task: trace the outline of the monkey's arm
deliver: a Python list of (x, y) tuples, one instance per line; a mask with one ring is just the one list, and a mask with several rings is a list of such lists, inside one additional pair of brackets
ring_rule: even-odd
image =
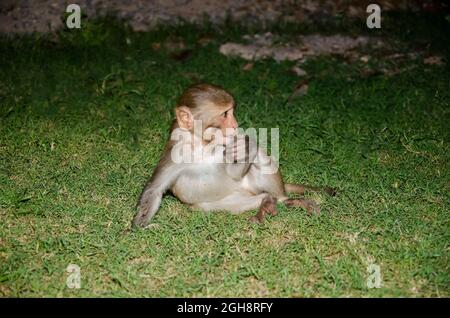
[(147, 226), (149, 222), (158, 210), (160, 206), (163, 194), (166, 192), (175, 181), (179, 173), (181, 164), (173, 164), (175, 163), (161, 165), (160, 163), (142, 192), (138, 204), (138, 211), (132, 222), (132, 227), (143, 227)]

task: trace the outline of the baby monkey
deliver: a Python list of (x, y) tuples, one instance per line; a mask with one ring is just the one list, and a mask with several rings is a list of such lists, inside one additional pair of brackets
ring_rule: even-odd
[(146, 227), (159, 208), (164, 194), (168, 189), (182, 202), (192, 207), (207, 211), (226, 211), (237, 213), (259, 208), (258, 213), (249, 220), (256, 222), (263, 222), (266, 214), (277, 215), (277, 202), (282, 202), (289, 207), (302, 207), (310, 214), (319, 213), (320, 208), (314, 201), (303, 198), (288, 198), (287, 193), (303, 195), (306, 189), (314, 191), (324, 191), (331, 195), (336, 194), (333, 189), (326, 187), (322, 188), (293, 184), (285, 184), (274, 160), (251, 138), (237, 134), (238, 125), (234, 115), (235, 103), (233, 96), (222, 88), (212, 84), (198, 84), (187, 88), (179, 99), (175, 111), (176, 116), (171, 127), (171, 137), (157, 166), (142, 192), (137, 205), (138, 210), (132, 222), (133, 227)]

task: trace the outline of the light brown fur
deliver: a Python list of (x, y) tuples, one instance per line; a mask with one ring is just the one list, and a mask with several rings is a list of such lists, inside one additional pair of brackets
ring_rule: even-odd
[[(179, 128), (193, 137), (176, 144), (172, 139), (167, 143), (166, 148), (152, 176), (142, 191), (138, 204), (138, 211), (133, 220), (133, 227), (145, 227), (159, 208), (163, 194), (169, 189), (181, 201), (193, 207), (207, 211), (226, 210), (232, 213), (238, 213), (260, 207), (258, 212), (250, 221), (262, 222), (267, 214), (274, 216), (277, 212), (277, 202), (283, 202), (288, 206), (304, 207), (309, 213), (318, 213), (318, 206), (312, 200), (298, 199), (289, 199), (286, 193), (294, 193), (304, 195), (305, 189), (314, 190), (324, 190), (320, 188), (291, 184), (284, 184), (279, 169), (273, 169), (273, 173), (263, 173), (263, 168), (274, 168), (273, 159), (262, 149), (257, 147), (255, 142), (248, 138), (242, 143), (234, 144), (229, 142), (230, 138), (226, 135), (229, 128), (234, 132), (237, 128), (237, 123), (233, 113), (235, 106), (234, 97), (218, 86), (207, 84), (199, 84), (188, 88), (180, 98), (175, 109), (176, 117), (172, 126), (171, 133)], [(207, 129), (220, 130), (225, 137), (223, 144), (216, 145), (224, 148), (224, 156), (231, 154), (232, 162), (215, 163), (208, 157), (202, 157), (201, 161), (190, 163), (174, 163), (171, 157), (171, 153), (184, 145), (201, 151), (213, 141), (204, 139), (204, 133)], [(202, 136), (194, 134), (194, 120), (201, 120), (203, 124)], [(245, 160), (239, 162), (237, 155), (243, 144), (245, 148)], [(327, 193), (333, 190), (326, 188)]]

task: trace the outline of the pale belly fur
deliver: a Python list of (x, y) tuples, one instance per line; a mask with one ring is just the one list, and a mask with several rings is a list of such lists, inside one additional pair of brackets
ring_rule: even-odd
[(188, 204), (194, 204), (204, 202), (210, 202), (217, 201), (226, 197), (237, 191), (247, 191), (247, 186), (248, 180), (244, 179), (237, 181), (232, 179), (232, 178), (218, 170), (220, 166), (216, 166), (207, 167), (203, 166), (201, 170), (197, 169), (188, 170), (179, 177), (171, 188), (172, 193), (181, 201)]

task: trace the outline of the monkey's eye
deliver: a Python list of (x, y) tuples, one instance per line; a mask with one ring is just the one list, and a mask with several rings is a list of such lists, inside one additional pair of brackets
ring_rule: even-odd
[(227, 111), (223, 113), (222, 112), (222, 117), (225, 117), (223, 118), (227, 117), (227, 115), (228, 111)]

